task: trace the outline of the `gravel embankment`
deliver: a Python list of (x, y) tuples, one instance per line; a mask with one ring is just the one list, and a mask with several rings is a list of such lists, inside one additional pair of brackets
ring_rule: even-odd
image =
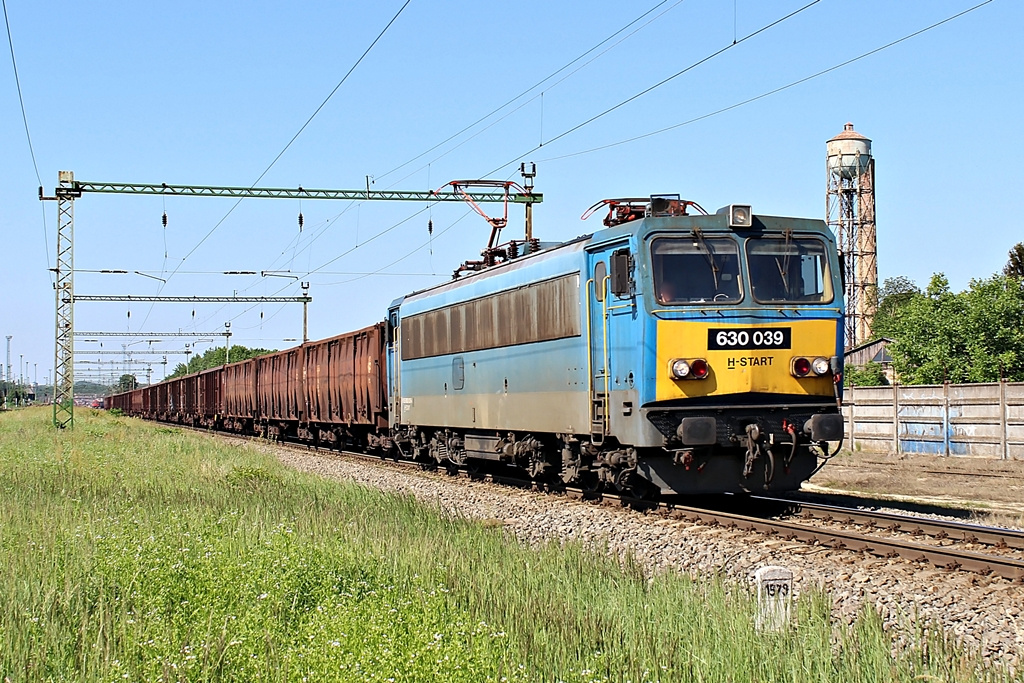
[(276, 456), (290, 467), (328, 477), (353, 481), (385, 490), (400, 492), (469, 518), (500, 521), (518, 540), (529, 544), (582, 540), (623, 556), (629, 552), (650, 571), (675, 570), (697, 577), (720, 572), (735, 581), (748, 581), (758, 567), (771, 564), (791, 568), (797, 589), (820, 585), (833, 596), (833, 616), (849, 624), (863, 605), (875, 605), (887, 625), (901, 631), (900, 624), (935, 622), (989, 659), (1016, 668), (1024, 661), (1024, 584), (962, 572), (947, 572), (899, 559), (882, 559), (847, 551), (840, 551), (748, 533), (649, 516), (631, 510), (596, 506), (562, 497), (397, 469), (387, 466), (274, 448)]

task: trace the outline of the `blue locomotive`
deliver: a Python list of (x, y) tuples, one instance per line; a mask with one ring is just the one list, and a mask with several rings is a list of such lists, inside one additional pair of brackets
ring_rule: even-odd
[(134, 415), (334, 447), (355, 447), (448, 466), (510, 465), (539, 480), (645, 496), (797, 489), (844, 434), (840, 410), (843, 337), (842, 273), (833, 236), (822, 221), (754, 215), (748, 206), (732, 205), (711, 215), (675, 194), (647, 198), (606, 200), (594, 206), (608, 208), (603, 230), (559, 245), (511, 242), (500, 249), (490, 246), (471, 274), (393, 301), (383, 324), (112, 397), (109, 405)]
[(689, 215), (698, 206), (673, 195), (601, 202), (609, 211), (604, 230), (399, 299), (390, 306), (387, 354), (390, 432), (404, 452), (441, 461), (496, 460), (518, 466), (536, 477), (557, 476), (567, 483), (609, 487), (636, 495), (796, 489), (810, 476), (829, 442), (842, 441), (843, 421), (840, 413), (843, 331), (841, 271), (833, 238), (822, 221), (752, 215), (749, 206), (730, 206), (712, 215)]

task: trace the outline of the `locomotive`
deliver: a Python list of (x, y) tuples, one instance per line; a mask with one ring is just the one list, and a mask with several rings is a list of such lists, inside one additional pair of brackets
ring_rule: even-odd
[(832, 234), (821, 220), (754, 215), (748, 205), (730, 205), (711, 215), (675, 194), (601, 201), (584, 216), (607, 207), (603, 229), (562, 244), (510, 243), (496, 260), (490, 250), (468, 275), (395, 299), (382, 322), (365, 329), (116, 395), (107, 404), (131, 415), (340, 448), (353, 448), (452, 467), (511, 466), (538, 480), (647, 498), (672, 494), (736, 493), (795, 490), (842, 439), (843, 318), (841, 265)]

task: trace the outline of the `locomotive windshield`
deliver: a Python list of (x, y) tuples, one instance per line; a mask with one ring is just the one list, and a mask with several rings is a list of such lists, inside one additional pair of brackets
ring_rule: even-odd
[(829, 303), (834, 298), (827, 251), (824, 242), (815, 238), (780, 238), (751, 238), (746, 241), (746, 251), (752, 294), (755, 300), (763, 303), (774, 302)]
[(689, 238), (662, 238), (654, 240), (652, 247), (652, 267), (657, 301), (661, 304), (686, 304), (710, 302), (735, 303), (742, 299), (742, 289), (740, 285), (739, 254), (737, 242), (730, 238), (705, 238), (699, 234)]

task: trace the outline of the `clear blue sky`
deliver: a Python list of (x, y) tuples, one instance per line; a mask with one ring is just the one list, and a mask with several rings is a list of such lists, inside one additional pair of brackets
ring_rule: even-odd
[[(759, 214), (825, 217), (825, 143), (849, 121), (874, 142), (880, 279), (904, 274), (924, 286), (933, 272), (945, 272), (955, 290), (1001, 269), (1013, 244), (1021, 240), (1020, 177), (1024, 2), (996, 0), (949, 23), (839, 69), (759, 100), (631, 143), (580, 153), (710, 114), (842, 63), (972, 7), (972, 0), (820, 2), (566, 136), (554, 137), (807, 4), (800, 0), (668, 0), (642, 20), (485, 122), (395, 171), (572, 61), (658, 2), (412, 2), (259, 184), (263, 186), (358, 189), (373, 175), (376, 189), (433, 189), (454, 178), (510, 177), (521, 155), (538, 164), (537, 188), (546, 198), (535, 210), (535, 233), (545, 240), (563, 240), (599, 228), (599, 218), (580, 223), (579, 215), (599, 198), (677, 192), (711, 210), (729, 203), (751, 203)], [(52, 194), (59, 170), (72, 170), (78, 180), (251, 186), (403, 5), (401, 0), (372, 3), (306, 2), (55, 3), (5, 0), (36, 161), (47, 194)], [(394, 297), (448, 278), (460, 261), (478, 256), (489, 227), (462, 205), (419, 206), (407, 203), (247, 200), (227, 216), (235, 201), (91, 194), (75, 203), (76, 269), (143, 271), (168, 283), (137, 275), (76, 274), (78, 294), (299, 294), (297, 280), (213, 274), (231, 270), (288, 270), (311, 282), (310, 338), (321, 338), (376, 322)], [(7, 40), (0, 68), (0, 211), (3, 263), (0, 273), (0, 337), (12, 334), (12, 356), (38, 365), (40, 383), (53, 365), (54, 300), (50, 274), (55, 256), (56, 204), (40, 205)], [(233, 343), (282, 348), (301, 335), (301, 306), (80, 303), (74, 320), (78, 330), (218, 330), (232, 320)], [(506, 238), (521, 234), (521, 208), (512, 206)], [(182, 349), (182, 340), (167, 339), (153, 347)], [(107, 339), (104, 349), (121, 349), (122, 339)]]

